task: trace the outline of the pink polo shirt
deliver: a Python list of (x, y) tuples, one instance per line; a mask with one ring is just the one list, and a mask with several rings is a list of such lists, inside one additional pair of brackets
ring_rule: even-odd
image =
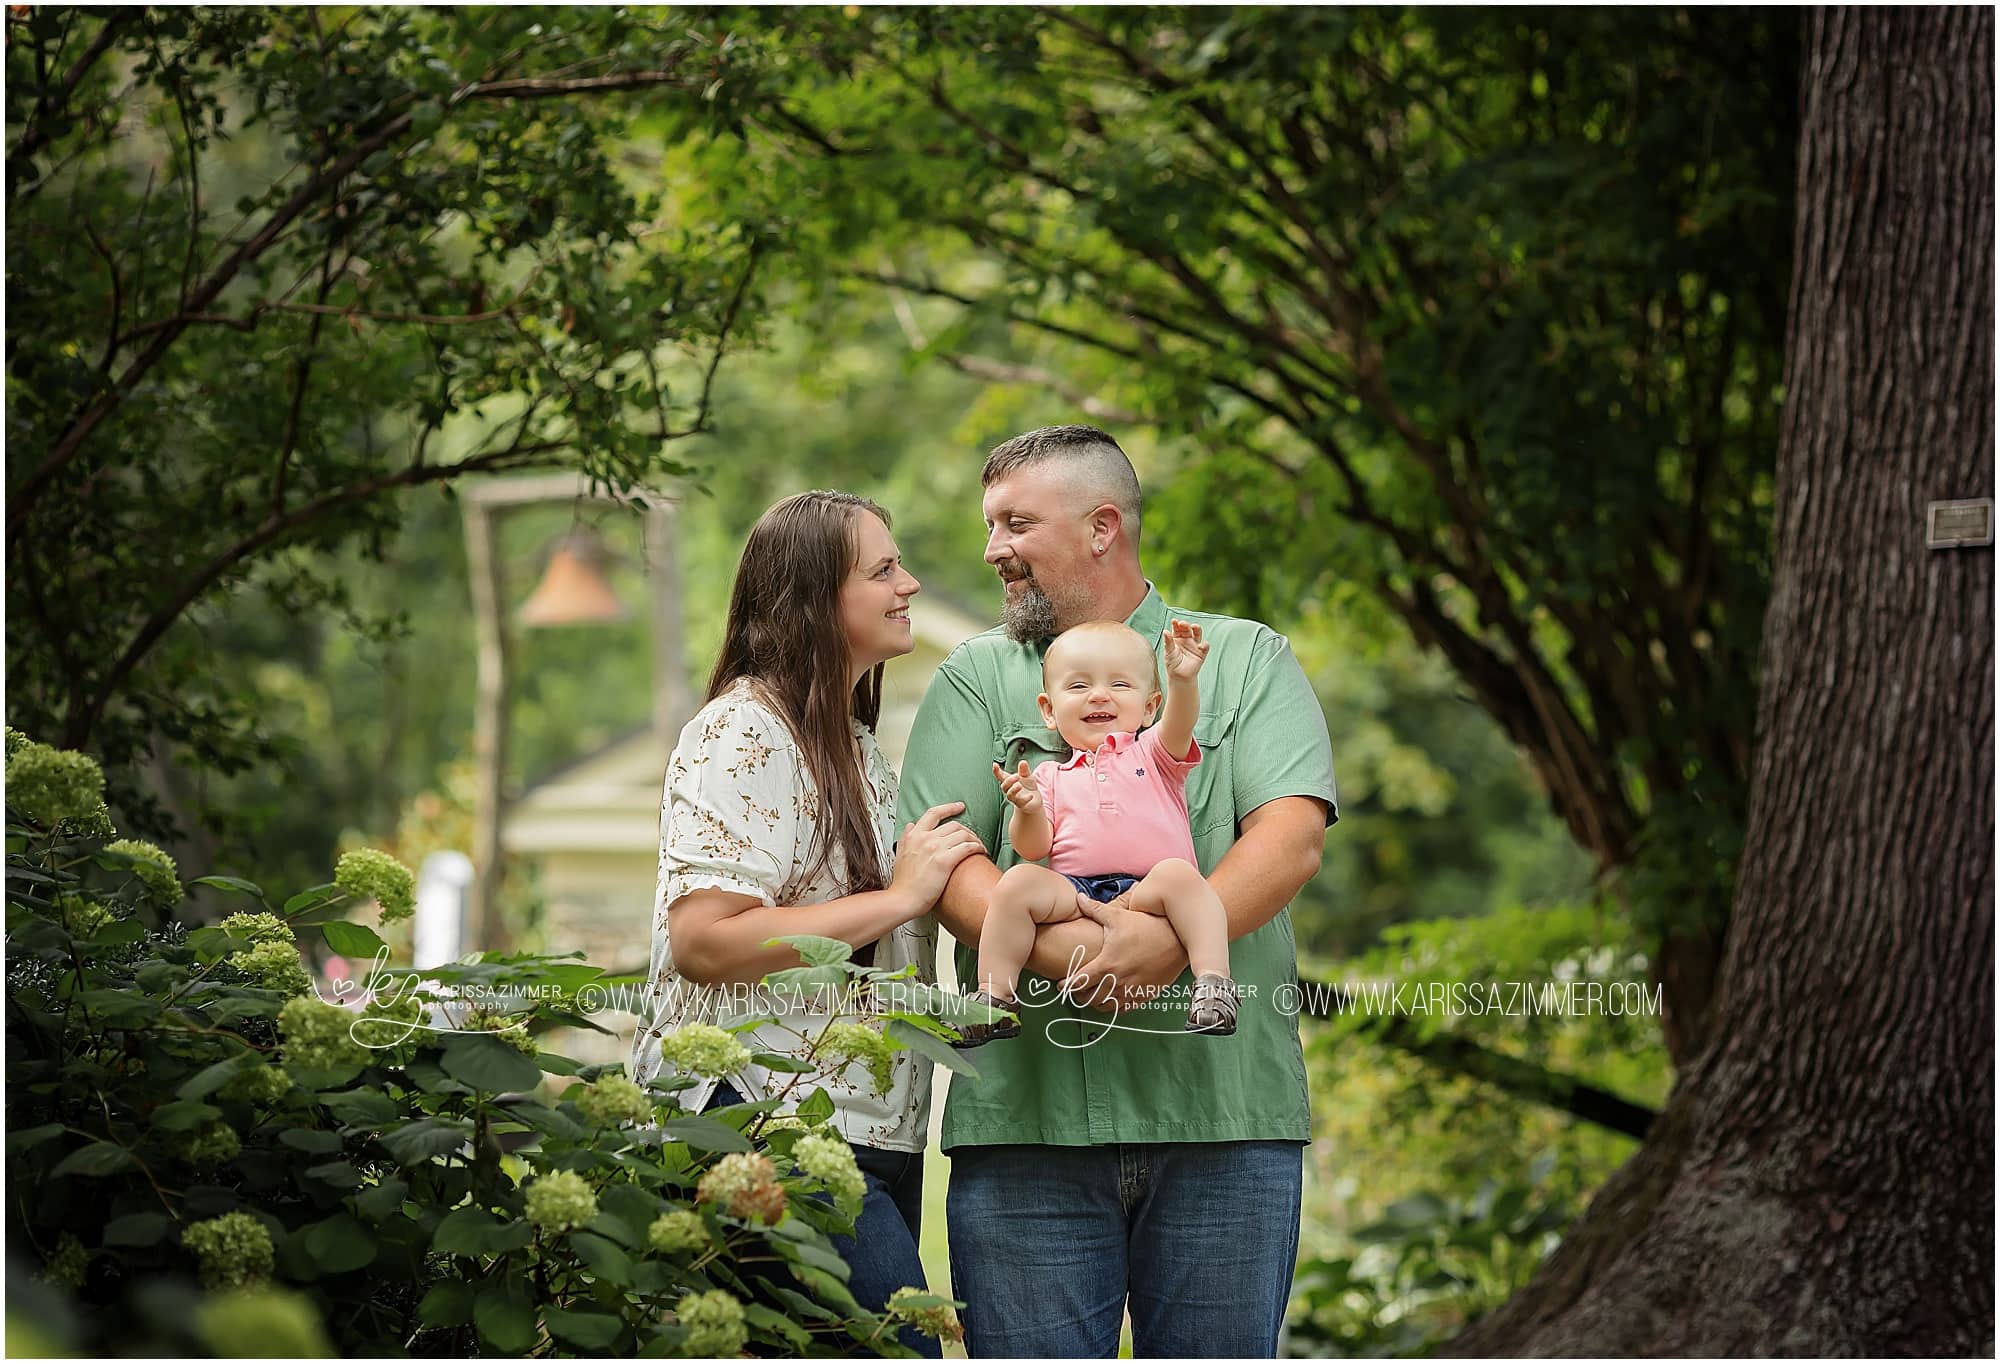
[(1077, 751), (1065, 762), (1046, 762), (1031, 771), (1052, 824), (1053, 838), (1048, 865), (1057, 872), (1078, 876), (1121, 875), (1144, 876), (1160, 861), (1177, 856), (1198, 867), (1190, 829), (1185, 793), (1186, 774), (1201, 761), (1199, 747), (1191, 742), (1185, 760), (1167, 753), (1154, 727), (1135, 734), (1113, 733), (1092, 753)]

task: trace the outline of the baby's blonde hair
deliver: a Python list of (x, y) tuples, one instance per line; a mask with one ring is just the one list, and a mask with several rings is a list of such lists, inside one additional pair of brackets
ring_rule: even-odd
[(1150, 642), (1139, 632), (1123, 622), (1107, 620), (1082, 622), (1063, 632), (1053, 640), (1044, 656), (1042, 670), (1044, 688), (1048, 683), (1049, 658), (1054, 657), (1058, 646), (1074, 637), (1080, 642), (1090, 637), (1100, 636), (1107, 640), (1118, 640), (1134, 644), (1145, 653), (1149, 666), (1149, 675), (1153, 693), (1158, 694), (1162, 690), (1158, 669), (1158, 661)]

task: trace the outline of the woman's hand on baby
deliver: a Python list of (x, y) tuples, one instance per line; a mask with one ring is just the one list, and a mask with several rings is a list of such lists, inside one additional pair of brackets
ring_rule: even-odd
[(1042, 811), (1042, 802), (1037, 785), (1031, 776), (1028, 763), (1021, 761), (1017, 772), (1010, 772), (1000, 766), (996, 761), (993, 765), (994, 773), (1002, 788), (1005, 798), (1024, 814), (1035, 815)]
[(1195, 678), (1208, 655), (1209, 645), (1203, 641), (1201, 627), (1175, 618), (1163, 633), (1165, 661), (1169, 678), (1186, 680)]
[(907, 827), (898, 843), (890, 889), (905, 896), (912, 905), (912, 918), (934, 907), (955, 868), (968, 857), (986, 851), (977, 835), (950, 817), (965, 811), (964, 802), (952, 802), (935, 806)]

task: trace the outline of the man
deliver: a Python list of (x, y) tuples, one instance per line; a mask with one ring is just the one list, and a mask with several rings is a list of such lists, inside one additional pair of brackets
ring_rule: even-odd
[(1090, 426), (1059, 426), (1026, 433), (994, 449), (982, 474), (987, 557), (1005, 583), (1005, 625), (960, 645), (935, 675), (911, 732), (901, 790), (899, 824), (943, 800), (965, 801), (962, 819), (993, 854), (960, 863), (937, 909), (959, 944), (958, 978), (969, 982), (987, 900), (1002, 871), (1019, 859), (1004, 843), (1002, 790), (992, 773), (1065, 756), (1037, 710), (1042, 655), (1053, 635), (1084, 620), (1121, 619), (1158, 645), (1171, 617), (1199, 624), (1210, 647), (1194, 738), (1201, 754), (1185, 788), (1199, 867), (1228, 910), (1232, 970), (1244, 993), (1237, 1035), (1221, 1039), (1183, 1033), (1188, 961), (1167, 921), (1113, 904), (1086, 906), (1087, 919), (1040, 928), (1029, 969), (1098, 1007), (1086, 1011), (1023, 978), (1022, 1036), (974, 1052), (979, 1078), (951, 1084), (941, 1143), (952, 1161), (947, 1215), (955, 1294), (967, 1301), (968, 1350), (977, 1357), (1115, 1356), (1128, 1305), (1137, 1356), (1274, 1356), (1296, 1257), (1302, 1169), (1311, 1124), (1296, 1018), (1284, 1007), (1297, 969), (1287, 904), (1318, 869), (1325, 828), (1337, 817), (1330, 748), (1322, 712), (1285, 639), (1257, 623), (1168, 607), (1140, 570), (1140, 485), (1113, 438)]

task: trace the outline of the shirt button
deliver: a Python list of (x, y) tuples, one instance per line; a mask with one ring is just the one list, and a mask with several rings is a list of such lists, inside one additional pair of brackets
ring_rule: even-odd
[(1108, 775), (1100, 772), (1097, 777), (1098, 781), (1103, 782), (1108, 780)]

